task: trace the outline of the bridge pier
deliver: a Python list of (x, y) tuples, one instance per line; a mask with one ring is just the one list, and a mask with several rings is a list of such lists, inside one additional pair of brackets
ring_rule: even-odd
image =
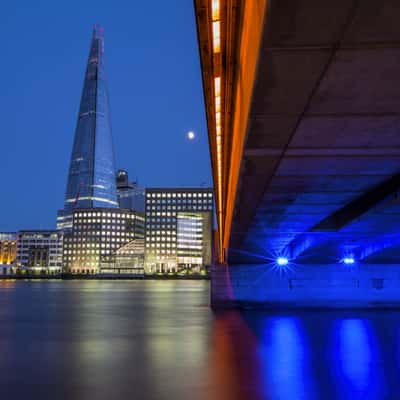
[(249, 308), (247, 307), (274, 309), (285, 308), (400, 308), (400, 265), (374, 264), (360, 264), (350, 267), (340, 264), (314, 265), (296, 265), (286, 270), (280, 269), (269, 264), (253, 264), (251, 265), (232, 265), (228, 266), (216, 265), (211, 268), (211, 307), (216, 308)]

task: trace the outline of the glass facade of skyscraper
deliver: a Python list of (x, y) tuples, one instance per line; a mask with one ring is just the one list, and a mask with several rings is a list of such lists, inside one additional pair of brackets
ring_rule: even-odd
[(77, 208), (95, 208), (102, 207), (113, 208), (118, 207), (116, 189), (114, 160), (108, 92), (106, 81), (104, 63), (104, 41), (102, 28), (95, 26), (89, 56), (85, 77), (70, 163), (64, 208), (58, 218), (58, 228), (70, 228), (72, 223), (72, 211)]

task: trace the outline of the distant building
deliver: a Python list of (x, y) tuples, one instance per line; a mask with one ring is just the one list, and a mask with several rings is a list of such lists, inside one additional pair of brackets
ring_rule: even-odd
[(130, 182), (128, 176), (128, 172), (125, 170), (118, 170), (116, 178), (117, 190), (117, 195), (118, 199), (119, 207), (125, 209), (129, 209), (145, 213), (145, 189), (140, 187), (136, 182)]
[(0, 267), (1, 269), (0, 274), (3, 273), (3, 274), (10, 270), (10, 267), (15, 264), (16, 260), (17, 248), (17, 240), (16, 233), (4, 232), (0, 232)]
[(79, 208), (118, 208), (116, 189), (114, 158), (111, 127), (111, 117), (109, 107), (109, 101), (104, 62), (104, 38), (103, 29), (96, 25), (93, 32), (82, 93), (73, 146), (71, 156), (66, 189), (64, 208), (57, 213), (57, 228), (67, 230), (71, 228), (73, 210)]
[(212, 260), (213, 199), (213, 190), (208, 188), (174, 189), (152, 188), (146, 190), (146, 230), (145, 253), (145, 273), (162, 273), (191, 271), (200, 272), (205, 265), (209, 265)]
[(64, 269), (68, 272), (79, 274), (99, 273), (102, 258), (113, 255), (115, 251), (134, 240), (144, 238), (144, 215), (135, 211), (122, 209), (97, 208), (95, 209), (77, 209), (73, 211), (73, 222), (71, 231), (65, 233), (64, 242), (63, 257)]
[(17, 267), (30, 271), (35, 272), (58, 273), (62, 271), (62, 259), (63, 237), (63, 233), (59, 231), (49, 230), (25, 230), (17, 232)]

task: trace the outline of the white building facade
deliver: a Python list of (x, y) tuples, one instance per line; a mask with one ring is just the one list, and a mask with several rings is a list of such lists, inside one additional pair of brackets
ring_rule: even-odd
[(30, 272), (58, 273), (62, 272), (62, 260), (63, 238), (63, 233), (59, 231), (49, 230), (31, 230), (27, 231), (19, 231), (17, 234), (17, 261), (16, 263), (18, 268)]

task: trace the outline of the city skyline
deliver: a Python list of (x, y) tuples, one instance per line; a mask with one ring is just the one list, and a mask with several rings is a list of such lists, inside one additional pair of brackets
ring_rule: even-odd
[[(22, 229), (52, 229), (55, 225), (56, 212), (63, 204), (68, 166), (82, 86), (82, 77), (93, 25), (97, 22), (104, 26), (106, 34), (107, 78), (110, 91), (116, 167), (126, 169), (134, 180), (138, 180), (141, 186), (161, 187), (212, 186), (199, 66), (192, 4), (183, 2), (178, 12), (170, 13), (175, 20), (165, 35), (166, 21), (161, 15), (155, 17), (159, 27), (150, 33), (143, 30), (145, 23), (140, 19), (134, 27), (127, 23), (127, 16), (117, 10), (110, 14), (104, 7), (90, 8), (93, 3), (85, 4), (78, 16), (72, 11), (77, 3), (64, 6), (64, 18), (50, 18), (60, 11), (46, 2), (46, 13), (41, 17), (41, 10), (10, 9), (8, 13), (8, 23), (0, 28), (4, 36), (15, 36), (14, 45), (5, 47), (6, 60), (2, 84), (5, 89), (0, 105), (5, 113), (4, 128), (7, 133), (4, 137), (4, 145), (9, 151), (0, 159), (0, 168), (5, 176), (4, 184), (8, 191), (2, 198), (2, 210), (0, 230), (15, 231)], [(35, 44), (23, 56), (16, 52), (23, 35), (18, 35), (17, 27), (22, 22), (32, 27), (31, 42)], [(147, 4), (133, 7), (138, 15), (151, 11)], [(193, 130), (196, 134), (195, 140), (187, 140), (186, 133)], [(163, 49), (160, 55), (154, 54), (153, 48)], [(160, 10), (169, 11), (160, 2)], [(30, 74), (25, 78), (24, 70), (29, 70)], [(158, 62), (157, 56), (164, 61)]]

